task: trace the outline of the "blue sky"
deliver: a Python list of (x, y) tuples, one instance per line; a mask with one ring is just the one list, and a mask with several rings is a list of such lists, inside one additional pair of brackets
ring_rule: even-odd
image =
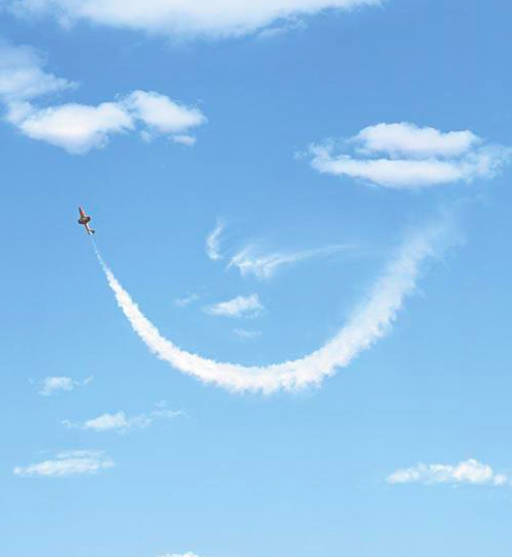
[[(512, 451), (507, 443), (510, 420), (510, 250), (512, 77), (509, 68), (511, 6), (504, 0), (483, 3), (441, 0), (220, 2), (78, 0), (4, 1), (0, 3), (0, 159), (2, 194), (2, 295), (0, 523), (0, 557), (236, 557), (336, 555), (398, 557), (507, 556), (511, 555)], [(110, 284), (84, 231), (77, 224), (79, 204), (91, 213), (96, 245), (110, 273)]]

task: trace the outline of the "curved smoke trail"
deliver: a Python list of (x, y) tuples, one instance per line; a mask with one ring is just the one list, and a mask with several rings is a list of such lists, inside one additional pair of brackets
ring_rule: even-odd
[(433, 226), (409, 239), (373, 286), (367, 298), (353, 314), (348, 323), (329, 341), (319, 349), (302, 358), (266, 366), (246, 366), (237, 364), (217, 362), (183, 350), (161, 335), (157, 328), (144, 316), (137, 305), (117, 280), (96, 249), (96, 253), (111, 288), (121, 309), (135, 331), (152, 353), (183, 373), (193, 376), (206, 383), (211, 383), (235, 392), (249, 391), (271, 393), (281, 389), (289, 391), (320, 384), (325, 378), (333, 375), (337, 368), (345, 367), (363, 351), (369, 348), (388, 332), (406, 298), (414, 292), (422, 263), (427, 259), (435, 255), (446, 233), (445, 226)]

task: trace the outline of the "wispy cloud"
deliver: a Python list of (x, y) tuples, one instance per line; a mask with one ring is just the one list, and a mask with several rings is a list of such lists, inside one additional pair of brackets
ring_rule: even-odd
[(317, 257), (323, 257), (328, 256), (349, 248), (349, 246), (337, 245), (322, 248), (292, 252), (278, 252), (263, 254), (257, 250), (256, 246), (247, 246), (232, 257), (228, 267), (234, 267), (238, 268), (242, 276), (252, 275), (259, 279), (268, 279), (272, 277), (280, 267), (293, 265), (298, 262)]
[(13, 469), (13, 474), (23, 477), (39, 476), (44, 477), (63, 477), (95, 474), (105, 469), (112, 468), (115, 464), (112, 460), (104, 456), (103, 452), (91, 451), (71, 451), (60, 453), (53, 459), (26, 466), (19, 466)]
[(476, 179), (489, 179), (495, 176), (503, 167), (512, 161), (512, 149), (499, 145), (487, 143), (471, 131), (442, 132), (434, 128), (426, 127), (422, 128), (410, 123), (404, 122), (392, 124), (383, 123), (365, 128), (355, 136), (343, 141), (336, 142), (331, 140), (310, 146), (307, 155), (313, 168), (322, 173), (355, 178), (380, 186), (397, 189), (418, 189), (460, 182), (468, 183)]
[(171, 140), (175, 143), (183, 145), (190, 147), (196, 144), (197, 140), (198, 139), (194, 136), (185, 134), (178, 134), (180, 135), (175, 135), (171, 137)]
[(164, 419), (169, 419), (184, 415), (183, 412), (168, 410), (161, 403), (158, 409), (149, 413), (145, 413), (130, 417), (127, 417), (123, 410), (113, 414), (106, 413), (95, 418), (86, 421), (82, 423), (74, 423), (68, 420), (62, 422), (67, 428), (78, 428), (84, 430), (89, 430), (98, 432), (115, 431), (125, 433), (132, 429), (143, 429), (151, 425), (155, 420)]
[(221, 220), (217, 220), (216, 226), (208, 235), (206, 239), (205, 246), (207, 256), (212, 260), (215, 261), (222, 259), (222, 255), (220, 252), (220, 246), (221, 236), (224, 230), (225, 226)]
[(182, 298), (176, 298), (174, 302), (176, 306), (181, 307), (185, 307), (199, 300), (199, 296), (195, 293), (191, 293)]
[(302, 358), (266, 366), (249, 366), (219, 362), (182, 350), (169, 340), (163, 337), (156, 327), (147, 319), (98, 254), (99, 259), (118, 304), (138, 336), (157, 357), (167, 362), (175, 369), (209, 383), (223, 387), (231, 391), (256, 391), (271, 393), (281, 389), (291, 391), (321, 384), (324, 379), (335, 374), (336, 370), (347, 366), (362, 352), (368, 349), (389, 332), (407, 297), (414, 293), (423, 262), (439, 254), (450, 240), (448, 223), (442, 222), (429, 226), (408, 239), (377, 281), (366, 299), (353, 314), (348, 323), (330, 340), (319, 349)]
[(81, 0), (77, 3), (66, 0), (4, 0), (5, 5), (23, 16), (31, 15), (50, 14), (66, 27), (80, 20), (85, 20), (97, 25), (125, 28), (169, 35), (182, 39), (201, 38), (218, 38), (235, 37), (256, 32), (276, 24), (283, 26), (289, 19), (294, 20), (301, 16), (308, 16), (328, 10), (336, 11), (351, 10), (361, 6), (379, 5), (385, 0), (223, 0), (216, 2), (209, 0), (196, 0), (192, 2), (184, 2), (180, 0), (147, 0), (143, 2), (120, 2), (116, 0)]
[(187, 106), (157, 92), (137, 90), (114, 101), (91, 105), (71, 103), (43, 107), (34, 105), (35, 100), (51, 94), (61, 93), (77, 85), (67, 80), (59, 78), (45, 70), (46, 62), (36, 51), (27, 46), (15, 47), (0, 43), (0, 98), (6, 109), (6, 120), (28, 137), (60, 147), (72, 154), (84, 154), (95, 148), (104, 148), (113, 135), (139, 131), (146, 141), (158, 135), (168, 136), (176, 142), (192, 146), (195, 138), (187, 132), (206, 123), (207, 119), (198, 108)]
[(500, 486), (510, 485), (510, 479), (504, 474), (498, 474), (488, 465), (483, 464), (473, 458), (455, 465), (439, 464), (433, 464), (427, 465), (421, 463), (411, 468), (398, 470), (387, 478), (387, 482), (391, 484), (405, 484), (412, 483), (462, 485), (463, 484)]
[(77, 388), (88, 384), (93, 381), (93, 377), (89, 377), (82, 381), (78, 381), (68, 377), (46, 377), (41, 383), (41, 388), (39, 392), (42, 396), (51, 396), (60, 392), (67, 392), (72, 391)]
[(261, 331), (237, 328), (233, 330), (234, 334), (239, 337), (245, 339), (254, 339), (258, 338), (262, 335)]
[(27, 101), (37, 97), (58, 93), (76, 87), (76, 84), (64, 78), (60, 78), (45, 70), (46, 61), (40, 54), (30, 47), (26, 46), (16, 47), (0, 40), (0, 97), (5, 103)]
[(242, 317), (255, 317), (261, 314), (264, 308), (257, 294), (253, 294), (248, 296), (239, 296), (227, 301), (211, 305), (205, 308), (205, 312), (211, 315), (235, 318)]

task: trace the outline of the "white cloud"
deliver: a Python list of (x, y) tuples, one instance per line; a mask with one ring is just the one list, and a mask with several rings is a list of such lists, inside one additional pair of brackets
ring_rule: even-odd
[(257, 38), (263, 40), (273, 39), (275, 38), (294, 31), (302, 31), (307, 28), (307, 24), (303, 20), (294, 18), (289, 18), (282, 23), (275, 26), (268, 27), (264, 29), (258, 33)]
[(50, 144), (63, 148), (71, 154), (84, 154), (94, 148), (101, 148), (107, 145), (110, 135), (124, 133), (133, 129), (134, 125), (132, 117), (121, 107), (116, 103), (104, 103), (95, 107), (86, 105), (70, 104), (43, 109), (32, 108), (28, 113), (21, 118), (10, 117), (9, 120), (25, 135), (33, 139), (45, 141)]
[(470, 182), (478, 178), (489, 179), (495, 176), (501, 168), (512, 160), (512, 150), (503, 146), (488, 144), (469, 130), (444, 133), (433, 128), (422, 128), (410, 123), (380, 124), (365, 128), (355, 136), (337, 144), (332, 141), (311, 145), (307, 151), (312, 167), (322, 173), (359, 179), (384, 187), (399, 189), (417, 189), (458, 182)]
[(166, 135), (175, 142), (191, 146), (195, 143), (195, 137), (188, 132), (206, 123), (207, 119), (199, 109), (185, 105), (153, 91), (135, 91), (115, 101), (91, 105), (71, 103), (42, 107), (32, 104), (36, 98), (68, 89), (74, 85), (70, 82), (46, 72), (44, 60), (28, 47), (0, 46), (0, 99), (6, 107), (6, 119), (26, 136), (63, 148), (71, 154), (84, 154), (94, 148), (104, 148), (112, 135), (138, 131), (147, 142), (156, 135)]
[(220, 246), (221, 236), (224, 230), (225, 226), (221, 220), (217, 220), (216, 226), (208, 235), (205, 242), (205, 247), (207, 256), (212, 260), (215, 261), (222, 259), (222, 256), (220, 252)]
[(193, 146), (197, 142), (197, 138), (195, 136), (187, 135), (175, 135), (171, 137), (171, 138), (173, 142), (179, 144), (187, 146)]
[(26, 101), (36, 97), (60, 92), (75, 87), (74, 83), (49, 73), (44, 70), (46, 63), (39, 53), (27, 46), (14, 47), (0, 41), (0, 97), (4, 102), (17, 101)]
[[(149, 92), (137, 90), (127, 96), (123, 103), (134, 118), (143, 121), (149, 129), (159, 133), (168, 135), (181, 134), (185, 131), (205, 124), (207, 120), (203, 113), (198, 108), (191, 108), (172, 100), (167, 96), (151, 91)], [(178, 135), (176, 141), (189, 143), (192, 138), (188, 136)]]
[(387, 124), (383, 123), (365, 128), (351, 140), (357, 145), (360, 152), (367, 153), (384, 153), (395, 156), (408, 155), (414, 157), (424, 158), (433, 156), (450, 157), (458, 156), (464, 154), (483, 141), (469, 130), (444, 133), (434, 128), (428, 127), (421, 128), (413, 124), (404, 122), (404, 123)]
[(88, 451), (70, 451), (57, 454), (54, 459), (41, 462), (24, 467), (16, 467), (13, 471), (15, 475), (26, 477), (34, 476), (51, 477), (64, 477), (82, 475), (95, 474), (102, 470), (110, 468), (115, 465), (112, 460), (104, 456), (102, 452)]
[(267, 254), (258, 254), (254, 246), (248, 246), (240, 251), (232, 257), (228, 267), (237, 267), (242, 276), (253, 275), (259, 279), (267, 279), (273, 276), (279, 267), (292, 264), (315, 257), (323, 256), (327, 256), (346, 248), (346, 246), (332, 246), (325, 248), (286, 253), (278, 252)]
[(348, 366), (358, 355), (372, 346), (389, 332), (407, 298), (414, 293), (423, 262), (437, 255), (449, 242), (449, 228), (445, 222), (428, 227), (406, 241), (397, 255), (374, 285), (367, 298), (355, 311), (347, 324), (330, 340), (317, 350), (299, 359), (263, 366), (246, 366), (239, 364), (219, 362), (182, 350), (171, 341), (163, 337), (156, 327), (144, 316), (137, 305), (123, 288), (97, 252), (98, 258), (119, 306), (137, 334), (153, 354), (184, 374), (195, 377), (205, 383), (213, 384), (235, 392), (248, 391), (270, 393), (280, 390), (292, 391), (307, 387), (320, 385), (324, 379), (335, 374), (336, 370)]
[(510, 483), (509, 479), (505, 474), (496, 474), (489, 465), (482, 464), (473, 458), (455, 465), (437, 464), (424, 465), (426, 464), (419, 464), (414, 467), (397, 471), (387, 478), (387, 482), (391, 484), (421, 483), (426, 484), (442, 484), (459, 485), (463, 484), (484, 485), (504, 486)]
[(383, 0), (218, 0), (214, 2), (207, 0), (184, 1), (180, 0), (109, 0), (6, 0), (6, 4), (21, 14), (50, 14), (57, 18), (65, 27), (79, 20), (83, 20), (96, 24), (167, 34), (180, 38), (209, 37), (219, 38), (243, 35), (256, 32), (274, 24), (281, 26), (289, 19), (295, 20), (301, 16), (313, 15), (328, 10), (337, 11), (354, 9), (361, 6), (380, 5)]
[(41, 384), (42, 386), (39, 392), (42, 396), (51, 396), (59, 392), (69, 392), (80, 386), (86, 385), (92, 382), (93, 378), (89, 377), (82, 381), (78, 381), (68, 377), (46, 377)]
[[(130, 95), (126, 98), (93, 106), (78, 104), (67, 104), (46, 108), (37, 108), (28, 103), (11, 102), (8, 106), (8, 121), (14, 125), (25, 135), (33, 139), (41, 140), (64, 149), (71, 154), (84, 154), (95, 148), (104, 148), (112, 135), (130, 132), (139, 129), (147, 141), (157, 134), (168, 134), (175, 142), (193, 145), (196, 138), (179, 134), (175, 136), (173, 130), (185, 131), (206, 122), (206, 117), (200, 118), (196, 115), (201, 113), (195, 108), (188, 108), (173, 102), (169, 97), (152, 92), (137, 91), (138, 96), (148, 95), (150, 97), (157, 96), (175, 107), (167, 112), (164, 104), (160, 114), (162, 123), (158, 124), (158, 113), (156, 109), (151, 113), (146, 113), (139, 110), (134, 111)], [(174, 127), (170, 124), (175, 116)]]
[(225, 302), (221, 302), (207, 307), (205, 311), (211, 315), (228, 317), (232, 318), (243, 317), (255, 317), (260, 314), (264, 310), (264, 306), (261, 303), (257, 294), (253, 294), (248, 296), (239, 296)]
[(246, 339), (254, 339), (258, 338), (262, 335), (261, 331), (243, 329), (239, 328), (233, 330), (234, 334), (241, 338)]
[(77, 428), (85, 430), (90, 430), (98, 432), (112, 431), (116, 431), (124, 433), (135, 428), (143, 429), (149, 426), (157, 419), (168, 419), (183, 415), (182, 411), (172, 411), (167, 409), (160, 402), (159, 409), (147, 414), (142, 414), (128, 418), (123, 410), (113, 414), (106, 413), (96, 418), (78, 424), (65, 420), (61, 423), (69, 428)]
[(193, 293), (181, 298), (177, 298), (174, 302), (176, 306), (181, 307), (185, 307), (199, 300), (199, 296), (197, 294)]

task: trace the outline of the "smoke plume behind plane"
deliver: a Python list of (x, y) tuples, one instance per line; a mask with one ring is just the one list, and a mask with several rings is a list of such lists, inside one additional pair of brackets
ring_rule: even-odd
[(422, 265), (426, 260), (437, 255), (446, 242), (447, 228), (446, 224), (435, 224), (410, 237), (403, 245), (395, 257), (376, 281), (365, 300), (356, 308), (348, 322), (334, 337), (317, 350), (301, 358), (265, 366), (247, 366), (239, 364), (219, 362), (182, 350), (171, 341), (163, 337), (157, 328), (145, 316), (116, 278), (96, 250), (98, 258), (119, 306), (137, 334), (153, 354), (181, 372), (194, 377), (205, 383), (213, 384), (233, 392), (261, 392), (267, 394), (281, 390), (293, 391), (321, 384), (325, 378), (334, 375), (337, 369), (346, 367), (360, 354), (389, 332), (407, 297), (415, 292)]

